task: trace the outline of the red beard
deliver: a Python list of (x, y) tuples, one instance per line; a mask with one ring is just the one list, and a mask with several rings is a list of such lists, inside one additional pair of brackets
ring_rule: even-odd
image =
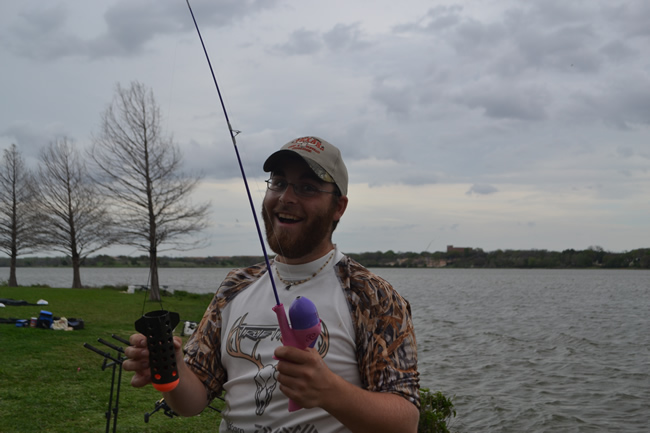
[(275, 224), (276, 220), (275, 212), (268, 213), (265, 206), (263, 208), (262, 214), (265, 225), (267, 240), (270, 248), (276, 253), (289, 259), (296, 259), (306, 256), (313, 251), (326, 240), (330, 239), (333, 221), (333, 216), (336, 211), (335, 201), (333, 201), (325, 213), (318, 214), (309, 220), (304, 220), (299, 224), (303, 224), (302, 230), (298, 233), (280, 228), (276, 230)]

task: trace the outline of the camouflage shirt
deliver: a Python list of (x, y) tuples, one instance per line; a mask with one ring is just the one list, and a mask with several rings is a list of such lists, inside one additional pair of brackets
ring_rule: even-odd
[[(394, 393), (407, 399), (419, 408), (419, 374), (417, 370), (417, 348), (409, 303), (396, 292), (390, 284), (345, 255), (333, 268), (345, 295), (350, 311), (355, 335), (357, 364), (363, 387), (369, 391)], [(221, 334), (221, 312), (237, 295), (267, 273), (265, 262), (251, 267), (232, 270), (219, 287), (200, 324), (187, 343), (185, 360), (206, 386), (209, 401), (222, 393), (228, 375), (221, 363), (221, 346), (226, 343)]]

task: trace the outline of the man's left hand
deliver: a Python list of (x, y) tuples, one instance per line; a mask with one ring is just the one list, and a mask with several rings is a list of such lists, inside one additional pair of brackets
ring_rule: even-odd
[(329, 369), (316, 349), (310, 348), (303, 350), (288, 346), (279, 346), (274, 353), (276, 358), (280, 360), (277, 365), (278, 375), (277, 379), (280, 385), (280, 389), (285, 395), (303, 408), (322, 407), (323, 403), (327, 397), (329, 392), (333, 391), (337, 376)]

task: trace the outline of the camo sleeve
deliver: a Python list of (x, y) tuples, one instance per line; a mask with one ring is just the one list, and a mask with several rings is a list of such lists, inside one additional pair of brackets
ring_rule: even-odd
[(417, 370), (417, 349), (414, 329), (412, 321), (410, 304), (396, 292), (390, 284), (347, 256), (337, 264), (337, 273), (347, 297), (351, 309), (357, 342), (356, 355), (363, 384), (369, 391), (394, 393), (407, 399), (419, 408), (420, 404), (419, 391), (419, 374)]
[(185, 345), (185, 362), (205, 385), (209, 402), (223, 392), (223, 385), (227, 380), (227, 373), (223, 367), (221, 360), (221, 334), (222, 318), (221, 313), (226, 305), (240, 292), (266, 273), (266, 267), (261, 264), (246, 268), (232, 270), (220, 285), (197, 328)]

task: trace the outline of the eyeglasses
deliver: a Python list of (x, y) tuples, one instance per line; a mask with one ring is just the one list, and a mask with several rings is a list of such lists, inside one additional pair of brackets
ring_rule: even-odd
[(316, 196), (320, 193), (338, 194), (338, 190), (328, 191), (319, 189), (313, 184), (304, 182), (300, 183), (292, 183), (280, 178), (271, 178), (266, 181), (268, 189), (274, 192), (283, 193), (288, 187), (290, 185), (292, 186), (295, 194), (300, 197), (310, 198)]

